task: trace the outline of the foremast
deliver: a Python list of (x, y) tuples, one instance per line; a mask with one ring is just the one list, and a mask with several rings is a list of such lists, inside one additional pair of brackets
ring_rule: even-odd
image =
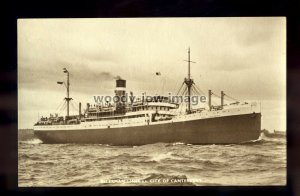
[(72, 99), (71, 97), (70, 99), (69, 92), (69, 88), (70, 84), (69, 79), (69, 71), (65, 68), (63, 68), (63, 72), (67, 74), (67, 80), (66, 84), (65, 82), (56, 82), (59, 84), (64, 84), (67, 90), (67, 95), (64, 99), (66, 100), (67, 104), (67, 112), (66, 119), (70, 118), (69, 117), (69, 104)]

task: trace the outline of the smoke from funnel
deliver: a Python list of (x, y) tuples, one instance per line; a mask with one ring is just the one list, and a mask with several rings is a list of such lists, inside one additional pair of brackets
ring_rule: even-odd
[(113, 73), (112, 75), (110, 72), (102, 72), (98, 74), (97, 74), (99, 78), (101, 78), (105, 80), (110, 80), (114, 79)]
[(114, 79), (119, 80), (123, 79), (118, 75), (114, 77)]
[(122, 79), (119, 75), (115, 76), (115, 75), (109, 72), (102, 72), (98, 74), (97, 73), (97, 77), (105, 80), (112, 80), (113, 79), (118, 80)]

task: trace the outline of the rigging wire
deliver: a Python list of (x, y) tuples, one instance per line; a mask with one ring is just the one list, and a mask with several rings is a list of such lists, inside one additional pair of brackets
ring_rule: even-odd
[(71, 104), (72, 108), (76, 111), (79, 111), (79, 109), (75, 107), (74, 103), (72, 101)]
[(55, 113), (60, 114), (61, 114), (61, 112), (65, 109), (66, 103), (66, 101), (63, 101), (63, 105), (58, 109), (57, 109)]
[(201, 96), (201, 95), (205, 95), (204, 94), (200, 89), (200, 93), (196, 86), (193, 86), (194, 90), (198, 93), (197, 94)]
[(64, 110), (65, 110), (67, 104), (66, 103), (68, 102), (65, 101), (60, 111), (60, 112)]
[[(205, 94), (196, 84), (194, 85), (197, 90), (201, 93), (202, 93), (203, 96)], [(200, 93), (200, 95), (201, 95), (201, 94)]]
[(184, 83), (182, 83), (182, 84), (176, 95), (178, 95), (182, 89), (182, 88), (184, 85)]
[(212, 96), (213, 95), (218, 98), (222, 98), (220, 96), (212, 92)]
[(194, 95), (196, 95), (201, 96), (201, 92), (200, 94), (199, 92), (196, 88), (192, 87), (191, 89), (194, 93)]
[(183, 95), (181, 96), (185, 95), (186, 91), (187, 91), (187, 87), (186, 87), (181, 95)]
[(56, 112), (57, 114), (57, 112), (62, 106), (65, 102), (64, 98), (60, 103), (55, 110)]
[(197, 95), (201, 95), (201, 94), (197, 89), (195, 86), (191, 86), (193, 87), (191, 88), (195, 93)]
[(195, 88), (194, 87), (193, 85), (191, 88), (191, 95), (197, 95), (198, 94)]
[[(184, 103), (184, 100), (183, 100), (183, 102), (179, 103), (179, 108), (178, 108), (179, 113), (181, 114), (184, 108), (183, 106), (184, 104), (183, 104)], [(181, 96), (183, 96), (187, 90), (187, 87), (186, 88), (184, 88), (183, 92), (181, 93)], [(177, 94), (177, 95), (179, 95)], [(184, 99), (184, 98), (183, 98)]]
[(75, 102), (71, 102), (71, 103), (75, 110), (79, 110), (79, 109), (76, 104), (73, 103)]
[(191, 96), (194, 95), (198, 94), (196, 92), (193, 88), (193, 87), (189, 90), (191, 90)]
[(230, 100), (238, 101), (238, 100), (234, 98), (229, 96), (226, 94), (225, 93), (225, 97), (232, 99)]

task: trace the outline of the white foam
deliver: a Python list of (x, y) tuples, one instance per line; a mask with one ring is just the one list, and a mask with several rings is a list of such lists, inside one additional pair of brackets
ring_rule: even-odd
[(41, 139), (35, 138), (27, 141), (23, 141), (23, 143), (30, 144), (35, 144), (33, 145), (38, 144), (44, 143), (40, 140)]
[(179, 145), (184, 145), (185, 143), (180, 142), (176, 142), (171, 144), (174, 146)]
[(243, 143), (253, 143), (258, 142), (263, 140), (267, 140), (265, 139), (266, 137), (262, 131), (258, 139), (254, 140), (247, 141), (245, 142), (240, 142)]
[(152, 156), (151, 160), (154, 161), (160, 161), (164, 159), (171, 158), (173, 158), (172, 154), (171, 156), (172, 152), (169, 152), (165, 154), (157, 154)]

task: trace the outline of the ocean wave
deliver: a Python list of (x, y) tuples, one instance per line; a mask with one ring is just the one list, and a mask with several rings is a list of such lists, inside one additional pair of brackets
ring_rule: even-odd
[(75, 186), (79, 186), (83, 184), (81, 183), (85, 183), (89, 181), (86, 179), (75, 179), (67, 182), (61, 182), (60, 185), (71, 186), (69, 185)]
[(35, 139), (37, 137), (35, 137), (33, 129), (20, 130), (19, 128), (18, 133), (18, 141), (23, 141)]
[(114, 156), (108, 157), (111, 159), (118, 159), (127, 158), (131, 157), (132, 158), (130, 154), (128, 153), (121, 153), (123, 154), (119, 154)]
[(20, 143), (27, 144), (35, 145), (43, 143), (40, 139), (36, 138), (32, 139), (23, 141), (20, 141)]
[(269, 138), (286, 138), (286, 132), (280, 131), (276, 131), (272, 132), (265, 130), (263, 130), (262, 133), (264, 133), (265, 136)]
[(247, 141), (241, 142), (237, 144), (245, 145), (249, 144), (247, 145), (251, 144), (249, 145), (254, 144), (258, 144), (263, 142), (265, 140), (263, 140), (265, 137), (264, 133), (262, 132), (259, 137), (258, 139)]
[(193, 162), (194, 162), (200, 165), (200, 164), (204, 166), (202, 167), (215, 168), (221, 168), (228, 165), (229, 164), (225, 162), (221, 162), (213, 160), (204, 160), (200, 159), (202, 160), (193, 160)]
[(264, 144), (279, 145), (285, 145), (286, 143), (286, 139), (285, 137), (279, 138), (281, 137), (272, 137), (266, 136), (265, 133), (262, 140)]
[(141, 164), (154, 164), (158, 162), (154, 160), (153, 160), (133, 160), (133, 162)]
[[(105, 145), (97, 144), (89, 144), (85, 145), (77, 144), (48, 144), (36, 145), (37, 141), (32, 140), (19, 142), (19, 173), (20, 185), (33, 186), (55, 186), (59, 185), (64, 186), (191, 186), (196, 185), (200, 186), (223, 185), (244, 185), (274, 183), (266, 180), (279, 176), (276, 183), (284, 183), (286, 172), (286, 144), (284, 138), (269, 137), (264, 135), (258, 140), (254, 140), (244, 144), (212, 145), (194, 145), (190, 146), (180, 143), (161, 143), (151, 144), (128, 148), (113, 146), (106, 147)], [(148, 180), (150, 183), (103, 183), (102, 180), (111, 178)], [(166, 179), (168, 183), (161, 183), (157, 181), (160, 179)], [(200, 179), (200, 182), (190, 182), (194, 179)], [(85, 179), (89, 181), (81, 180)]]
[(170, 157), (166, 157), (157, 162), (162, 164), (157, 165), (156, 169), (158, 169), (162, 170), (171, 168), (172, 169), (178, 168), (178, 164), (180, 166), (179, 169), (183, 169), (183, 164), (189, 171), (188, 167), (190, 167), (190, 169), (196, 170), (210, 169), (214, 170), (226, 167), (227, 166), (229, 166), (229, 163), (226, 161), (221, 161), (223, 160), (217, 158), (211, 159), (205, 159), (196, 157), (192, 158), (178, 158)]
[(44, 157), (38, 156), (31, 154), (30, 155), (24, 154), (20, 154), (19, 157), (20, 160), (24, 160), (39, 161), (44, 160)]
[(121, 154), (108, 156), (108, 155), (100, 157), (102, 156), (100, 155), (96, 155), (92, 157), (87, 157), (85, 158), (90, 159), (96, 157), (98, 157), (92, 161), (93, 164), (97, 164), (109, 162), (120, 163), (125, 161), (126, 162), (141, 163), (145, 162), (151, 163), (151, 161), (148, 161), (148, 157), (147, 156), (131, 155), (128, 153), (123, 153)]
[(168, 143), (164, 146), (166, 147), (179, 146), (183, 146), (183, 145), (187, 146), (191, 146), (194, 144), (179, 142), (175, 142), (173, 143)]
[(157, 153), (150, 155), (150, 160), (153, 161), (159, 162), (166, 159), (178, 159), (171, 154), (174, 152), (166, 152), (168, 153), (164, 153), (156, 154)]
[(250, 155), (245, 155), (243, 160), (246, 162), (244, 163), (248, 165), (255, 164), (261, 164), (272, 163), (274, 160), (274, 156), (271, 154), (248, 154)]
[(187, 145), (185, 143), (181, 142), (174, 142), (176, 143), (172, 143), (173, 146), (180, 145)]
[(231, 172), (238, 173), (243, 173), (241, 174), (247, 173), (245, 174), (249, 174), (253, 173), (251, 174), (261, 173), (267, 171), (272, 171), (274, 170), (268, 167), (264, 167), (254, 166), (255, 167), (251, 167), (239, 168), (231, 170)]
[(274, 145), (278, 144), (280, 145), (281, 144), (285, 144), (286, 141), (283, 139), (286, 137), (271, 137), (267, 136), (264, 132), (262, 132), (259, 137), (258, 139), (254, 140), (247, 141), (236, 144), (232, 144), (235, 145), (250, 145), (267, 144), (276, 144)]
[(133, 161), (137, 162), (145, 160), (148, 158), (147, 156), (135, 155), (127, 153), (121, 153), (123, 154), (119, 154), (114, 156), (110, 156), (103, 158), (103, 160), (116, 161), (124, 161), (128, 162)]
[(22, 159), (27, 159), (31, 157), (26, 154), (19, 154), (19, 158)]
[(279, 138), (273, 137), (269, 137), (265, 135), (264, 135), (262, 140), (272, 142), (285, 141), (284, 139), (286, 138)]
[(30, 163), (34, 165), (38, 165), (51, 166), (56, 164), (56, 163), (52, 161), (33, 161), (35, 162)]

